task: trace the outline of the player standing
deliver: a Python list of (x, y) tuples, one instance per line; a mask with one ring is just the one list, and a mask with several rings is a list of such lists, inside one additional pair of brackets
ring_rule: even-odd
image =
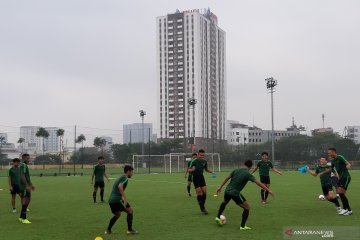
[(351, 177), (348, 170), (349, 169), (351, 168), (351, 164), (341, 155), (338, 155), (335, 148), (329, 148), (328, 151), (328, 156), (333, 159), (332, 164), (332, 169), (333, 169), (337, 172), (339, 181), (337, 185), (336, 190), (339, 195), (343, 205), (343, 210), (339, 211), (339, 215), (342, 215), (347, 216), (352, 214), (352, 211), (349, 204), (348, 200), (346, 196), (346, 192), (348, 188), (349, 184), (351, 180)]
[(198, 152), (198, 157), (191, 162), (188, 172), (193, 174), (193, 182), (196, 192), (197, 196), (197, 200), (199, 204), (202, 213), (206, 215), (208, 214), (208, 213), (205, 207), (206, 197), (206, 184), (205, 179), (203, 174), (204, 170), (209, 173), (213, 173), (214, 172), (208, 169), (207, 161), (204, 159), (205, 155), (205, 151), (201, 148)]
[(329, 165), (326, 158), (321, 156), (320, 161), (320, 165), (316, 168), (315, 172), (308, 170), (308, 171), (311, 175), (315, 177), (319, 175), (322, 189), (323, 193), (327, 200), (335, 204), (335, 206), (338, 212), (340, 212), (341, 208), (337, 198), (332, 193), (331, 173), (330, 174), (329, 170), (331, 171), (331, 165)]
[(186, 169), (185, 176), (185, 180), (187, 177), (187, 191), (189, 196), (191, 197), (190, 188), (191, 188), (191, 184), (193, 180), (193, 174), (188, 171), (190, 167), (193, 160), (197, 158), (197, 154), (195, 153), (193, 153), (191, 159), (188, 163), (188, 165)]
[(114, 182), (113, 188), (109, 200), (109, 205), (114, 216), (111, 219), (105, 234), (111, 234), (112, 232), (111, 230), (113, 226), (119, 218), (121, 214), (124, 210), (127, 214), (127, 222), (128, 226), (127, 235), (133, 235), (139, 233), (132, 228), (133, 214), (133, 210), (128, 202), (125, 194), (125, 190), (128, 184), (128, 179), (132, 177), (133, 173), (133, 167), (128, 165), (124, 167), (124, 174)]
[[(266, 185), (267, 188), (270, 188), (270, 180), (269, 171), (270, 169), (280, 175), (282, 175), (282, 172), (273, 167), (273, 165), (271, 161), (268, 160), (269, 156), (268, 152), (263, 152), (261, 155), (261, 161), (259, 161), (256, 167), (252, 172), (251, 174), (252, 174), (257, 171), (258, 168), (259, 170), (260, 182)], [(265, 189), (261, 189), (261, 202), (265, 204), (267, 203), (267, 200), (269, 192), (264, 190)]]
[(23, 162), (20, 166), (20, 193), (22, 205), (21, 214), (19, 220), (19, 221), (25, 224), (29, 224), (31, 223), (27, 218), (27, 210), (31, 200), (31, 191), (35, 191), (35, 188), (31, 181), (28, 166), (28, 164), (30, 160), (30, 155), (28, 154), (23, 154), (22, 157)]
[(9, 169), (8, 174), (8, 180), (9, 188), (12, 198), (11, 197), (12, 211), (14, 213), (16, 213), (16, 205), (15, 203), (17, 194), (20, 195), (20, 170), (19, 166), (20, 160), (19, 158), (14, 158), (12, 167)]
[(100, 190), (101, 202), (104, 202), (104, 186), (105, 188), (104, 179), (104, 175), (107, 179), (109, 183), (109, 181), (108, 177), (105, 171), (105, 165), (103, 165), (104, 157), (100, 156), (98, 158), (98, 164), (94, 166), (91, 183), (92, 186), (94, 178), (95, 176), (95, 181), (93, 193), (93, 200), (95, 204), (96, 202), (96, 197), (98, 189), (100, 186)]
[(219, 194), (223, 186), (231, 179), (230, 183), (226, 187), (224, 195), (224, 200), (221, 204), (219, 208), (217, 216), (215, 219), (216, 223), (220, 226), (222, 226), (222, 222), (220, 217), (225, 209), (226, 205), (228, 204), (231, 199), (239, 206), (243, 209), (242, 219), (240, 227), (240, 230), (251, 230), (251, 228), (246, 226), (246, 222), (249, 216), (250, 206), (248, 202), (245, 198), (241, 193), (241, 192), (249, 180), (250, 181), (255, 182), (258, 186), (267, 191), (269, 194), (274, 195), (272, 191), (264, 184), (255, 179), (255, 178), (249, 171), (253, 165), (251, 160), (247, 160), (244, 164), (246, 168), (242, 168), (232, 171), (230, 175), (224, 179), (224, 180), (218, 188), (216, 194)]

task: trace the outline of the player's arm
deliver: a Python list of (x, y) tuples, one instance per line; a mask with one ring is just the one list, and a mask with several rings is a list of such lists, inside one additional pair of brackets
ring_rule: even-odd
[(205, 167), (205, 171), (209, 173), (213, 173), (213, 171), (209, 169), (207, 163), (206, 163)]
[(317, 173), (312, 171), (308, 169), (308, 173), (315, 177), (318, 175)]
[(118, 188), (119, 191), (122, 197), (123, 203), (126, 207), (127, 201), (126, 203), (126, 198), (123, 186), (123, 183), (119, 183)]
[(13, 190), (12, 185), (12, 180), (10, 175), (10, 171), (9, 169), (8, 178), (9, 190), (12, 191)]
[(273, 171), (278, 174), (280, 175), (284, 174), (282, 172), (273, 167), (272, 170)]
[(104, 167), (104, 170), (103, 177), (104, 175), (109, 183), (110, 181), (107, 175), (105, 169), (105, 165)]
[(318, 174), (320, 178), (323, 174), (331, 173), (330, 172), (332, 171), (331, 168), (326, 169), (325, 171)]
[(270, 193), (273, 197), (274, 195), (274, 193), (267, 187), (265, 187), (267, 186), (257, 180), (254, 181), (255, 183), (256, 184), (261, 188), (269, 192), (269, 195)]
[(186, 180), (187, 176), (189, 169), (187, 167), (185, 170), (185, 178)]
[(349, 161), (346, 161), (345, 164), (346, 164), (346, 168), (349, 169), (351, 168), (351, 165)]
[(254, 167), (256, 168), (250, 173), (253, 174), (258, 170), (258, 166)]
[(194, 164), (193, 166), (188, 169), (188, 171), (189, 173), (194, 172), (196, 168)]
[(231, 175), (230, 175), (226, 177), (218, 188), (217, 187), (216, 194), (219, 194), (220, 193), (223, 186), (227, 183), (230, 178), (231, 180)]
[(95, 170), (96, 172), (95, 168), (96, 167), (94, 167), (91, 179), (91, 184), (93, 184), (93, 180), (95, 175)]
[(20, 176), (21, 176), (21, 180), (25, 185), (27, 190), (30, 191), (31, 190), (31, 186), (27, 181), (25, 174), (22, 170)]

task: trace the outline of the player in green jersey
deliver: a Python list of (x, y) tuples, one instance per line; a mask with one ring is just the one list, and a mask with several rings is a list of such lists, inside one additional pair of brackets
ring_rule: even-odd
[(255, 178), (249, 171), (253, 165), (251, 160), (247, 160), (244, 164), (246, 168), (235, 169), (237, 170), (232, 171), (230, 175), (224, 179), (224, 180), (221, 184), (217, 189), (216, 194), (219, 194), (223, 186), (230, 180), (230, 182), (227, 186), (225, 190), (224, 196), (224, 200), (221, 204), (219, 208), (217, 216), (215, 219), (216, 223), (220, 226), (224, 225), (223, 224), (220, 217), (225, 209), (226, 205), (228, 204), (230, 200), (233, 200), (239, 207), (243, 208), (242, 221), (241, 220), (240, 230), (251, 230), (251, 228), (246, 226), (246, 222), (249, 216), (250, 206), (248, 202), (245, 198), (241, 193), (241, 192), (246, 185), (248, 181), (254, 182), (260, 187), (268, 192), (272, 195), (274, 195), (272, 191), (264, 184), (255, 179)]
[[(258, 168), (259, 170), (260, 182), (266, 185), (268, 189), (269, 187), (270, 189), (270, 178), (269, 173), (270, 169), (280, 175), (282, 175), (282, 172), (281, 172), (274, 167), (271, 161), (269, 161), (269, 155), (267, 152), (263, 152), (261, 155), (261, 161), (259, 161), (256, 167), (252, 172), (252, 174), (257, 171)], [(261, 189), (261, 202), (265, 204), (267, 203), (268, 194), (270, 194), (268, 192), (263, 189)]]
[(31, 200), (31, 191), (35, 191), (35, 188), (31, 181), (30, 176), (28, 165), (28, 164), (30, 160), (30, 155), (28, 154), (23, 154), (22, 157), (23, 162), (20, 166), (20, 193), (22, 204), (21, 214), (19, 220), (21, 222), (25, 224), (29, 224), (31, 223), (27, 218), (27, 210)]
[(207, 215), (208, 213), (205, 207), (206, 197), (206, 184), (205, 179), (203, 174), (204, 170), (209, 173), (213, 173), (214, 172), (208, 169), (207, 161), (204, 159), (205, 155), (205, 151), (201, 148), (198, 152), (198, 157), (191, 162), (188, 172), (193, 174), (193, 182), (196, 192), (197, 196), (197, 200), (199, 204), (201, 211), (204, 215)]
[(16, 196), (17, 194), (20, 195), (20, 170), (19, 166), (20, 160), (19, 158), (14, 158), (13, 161), (12, 167), (9, 169), (8, 174), (8, 180), (9, 188), (11, 195), (11, 202), (13, 210), (11, 211), (14, 213), (16, 213)]
[(331, 165), (329, 165), (326, 158), (321, 156), (320, 161), (320, 165), (316, 167), (315, 173), (314, 171), (308, 170), (309, 174), (310, 174), (315, 177), (318, 176), (320, 177), (320, 180), (323, 193), (327, 200), (335, 204), (335, 206), (338, 212), (340, 212), (341, 208), (337, 198), (333, 195), (332, 191), (331, 174), (328, 170), (332, 171), (331, 170)]
[(91, 186), (93, 184), (94, 178), (95, 176), (95, 182), (93, 192), (93, 200), (95, 204), (96, 202), (96, 197), (98, 189), (99, 188), (100, 188), (100, 192), (101, 202), (104, 202), (104, 186), (105, 188), (104, 180), (104, 176), (106, 177), (108, 182), (109, 182), (109, 179), (105, 171), (105, 166), (103, 163), (104, 159), (105, 158), (101, 156), (99, 157), (98, 158), (98, 164), (94, 166), (93, 171), (91, 182)]
[(349, 184), (351, 180), (351, 177), (348, 170), (351, 168), (351, 164), (341, 155), (338, 155), (335, 148), (329, 148), (328, 151), (328, 156), (333, 159), (332, 164), (332, 169), (336, 171), (339, 180), (337, 185), (336, 190), (339, 195), (343, 205), (343, 210), (339, 212), (339, 215), (342, 215), (347, 216), (352, 214), (352, 211), (350, 207), (348, 199), (346, 196), (346, 192), (348, 188)]
[(191, 159), (188, 163), (188, 165), (185, 172), (185, 180), (187, 177), (187, 191), (189, 196), (191, 197), (191, 195), (190, 191), (193, 175), (188, 171), (190, 167), (193, 160), (197, 158), (197, 153), (193, 153)]
[(111, 219), (105, 234), (110, 234), (112, 233), (111, 229), (118, 219), (123, 211), (127, 213), (127, 223), (128, 227), (127, 234), (132, 235), (139, 233), (132, 228), (133, 214), (133, 210), (128, 202), (125, 194), (125, 190), (128, 184), (128, 179), (132, 177), (133, 173), (133, 167), (126, 165), (124, 168), (124, 175), (123, 175), (115, 181), (109, 200), (109, 205), (114, 216)]

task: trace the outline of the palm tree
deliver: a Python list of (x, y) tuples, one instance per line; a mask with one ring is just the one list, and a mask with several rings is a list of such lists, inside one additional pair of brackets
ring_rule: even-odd
[(83, 142), (87, 140), (86, 139), (84, 135), (82, 134), (81, 134), (77, 137), (76, 142), (77, 143), (81, 143), (82, 147), (81, 148), (81, 153), (82, 165), (82, 169), (83, 167), (83, 160), (84, 162), (83, 155), (83, 148), (84, 150)]
[(49, 132), (44, 128), (40, 127), (36, 133), (36, 137), (42, 138), (42, 151), (44, 156), (45, 145), (44, 142), (44, 139), (47, 139), (49, 136)]
[[(65, 130), (63, 129), (58, 129), (56, 132), (57, 137), (59, 137), (59, 144), (60, 148), (59, 152), (60, 158), (61, 160), (61, 152), (63, 143), (63, 139)], [(59, 173), (61, 170), (61, 166), (64, 160), (63, 158), (62, 161), (60, 161)]]
[(102, 155), (104, 151), (104, 147), (106, 146), (106, 140), (102, 138), (98, 137), (97, 136), (94, 140), (94, 144), (92, 144), (96, 147), (101, 149)]
[(25, 143), (25, 139), (20, 137), (17, 142), (18, 143), (19, 143), (21, 147), (21, 151), (22, 153), (24, 148), (23, 145), (24, 141)]

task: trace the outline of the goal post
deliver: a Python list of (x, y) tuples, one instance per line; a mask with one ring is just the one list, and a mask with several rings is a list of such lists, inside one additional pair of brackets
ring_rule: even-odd
[[(158, 155), (133, 155), (132, 165), (136, 173), (176, 173), (185, 172), (187, 167), (187, 163), (191, 158), (191, 153), (168, 153), (170, 154)], [(209, 168), (212, 170), (220, 172), (221, 168), (220, 153), (206, 153), (205, 159), (207, 160)]]

